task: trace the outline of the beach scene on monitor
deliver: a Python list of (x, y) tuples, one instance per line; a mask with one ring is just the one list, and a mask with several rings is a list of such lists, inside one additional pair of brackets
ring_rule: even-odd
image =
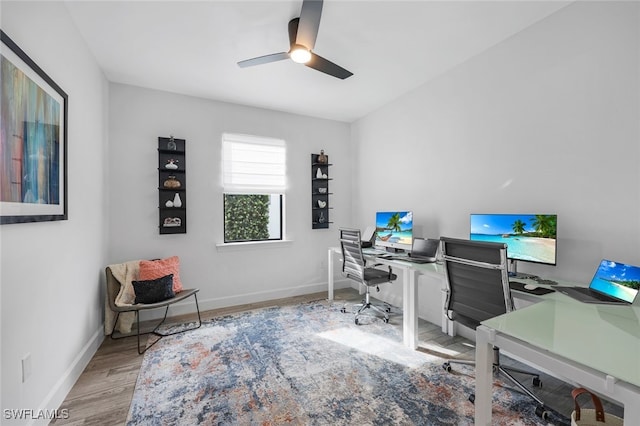
[(631, 303), (635, 298), (640, 286), (640, 268), (636, 266), (628, 265), (607, 260), (602, 260), (590, 286), (592, 288)]
[(404, 211), (406, 212), (376, 212), (376, 240), (386, 243), (393, 244), (405, 244), (411, 246), (412, 242), (413, 227), (412, 212)]
[(471, 214), (471, 239), (474, 240), (503, 243), (507, 244), (507, 256), (511, 259), (521, 260), (556, 265), (556, 237), (557, 215), (489, 214)]

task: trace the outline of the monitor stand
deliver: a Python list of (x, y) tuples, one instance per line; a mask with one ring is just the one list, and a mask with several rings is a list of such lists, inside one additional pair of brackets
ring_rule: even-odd
[(406, 250), (403, 249), (390, 247), (386, 247), (386, 251), (392, 253), (402, 253)]
[(522, 279), (531, 279), (537, 276), (535, 276), (535, 275), (522, 273), (518, 273), (517, 270), (517, 260), (513, 259), (509, 259), (508, 262), (509, 260), (508, 276), (513, 278)]

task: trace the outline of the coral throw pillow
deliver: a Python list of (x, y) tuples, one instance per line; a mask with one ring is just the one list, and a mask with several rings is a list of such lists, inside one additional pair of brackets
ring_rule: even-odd
[(165, 259), (155, 260), (141, 260), (139, 266), (139, 275), (138, 280), (154, 280), (168, 275), (173, 274), (173, 290), (175, 294), (183, 290), (183, 287), (179, 275), (179, 256), (174, 256)]

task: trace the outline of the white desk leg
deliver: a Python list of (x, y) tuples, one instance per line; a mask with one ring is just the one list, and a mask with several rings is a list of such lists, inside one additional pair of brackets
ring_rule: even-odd
[(418, 341), (417, 335), (418, 331), (418, 288), (417, 281), (419, 274), (412, 268), (403, 269), (403, 341), (404, 345), (416, 350)]
[(334, 298), (334, 288), (333, 265), (333, 258), (334, 258), (332, 249), (328, 249), (328, 263), (327, 261), (328, 268), (328, 300), (333, 302)]
[(492, 417), (492, 385), (493, 379), (492, 372), (493, 354), (492, 335), (493, 331), (484, 326), (479, 326), (476, 330), (476, 344), (475, 359), (476, 363), (475, 376), (476, 380), (475, 399), (475, 425), (480, 426), (490, 426)]

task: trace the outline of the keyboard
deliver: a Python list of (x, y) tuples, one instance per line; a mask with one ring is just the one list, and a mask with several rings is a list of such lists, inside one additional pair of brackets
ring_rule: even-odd
[(391, 255), (386, 251), (384, 250), (367, 248), (362, 250), (364, 255), (374, 255), (378, 256), (385, 255)]
[(395, 258), (392, 255), (388, 254), (381, 254), (377, 255), (374, 255), (378, 258), (390, 260), (392, 260)]
[(547, 279), (543, 279), (538, 277), (533, 279), (539, 284), (550, 285), (556, 285), (558, 284), (556, 281)]
[(618, 300), (609, 296), (593, 290), (589, 288), (576, 287), (575, 290), (588, 295), (596, 299), (603, 301), (615, 301)]

